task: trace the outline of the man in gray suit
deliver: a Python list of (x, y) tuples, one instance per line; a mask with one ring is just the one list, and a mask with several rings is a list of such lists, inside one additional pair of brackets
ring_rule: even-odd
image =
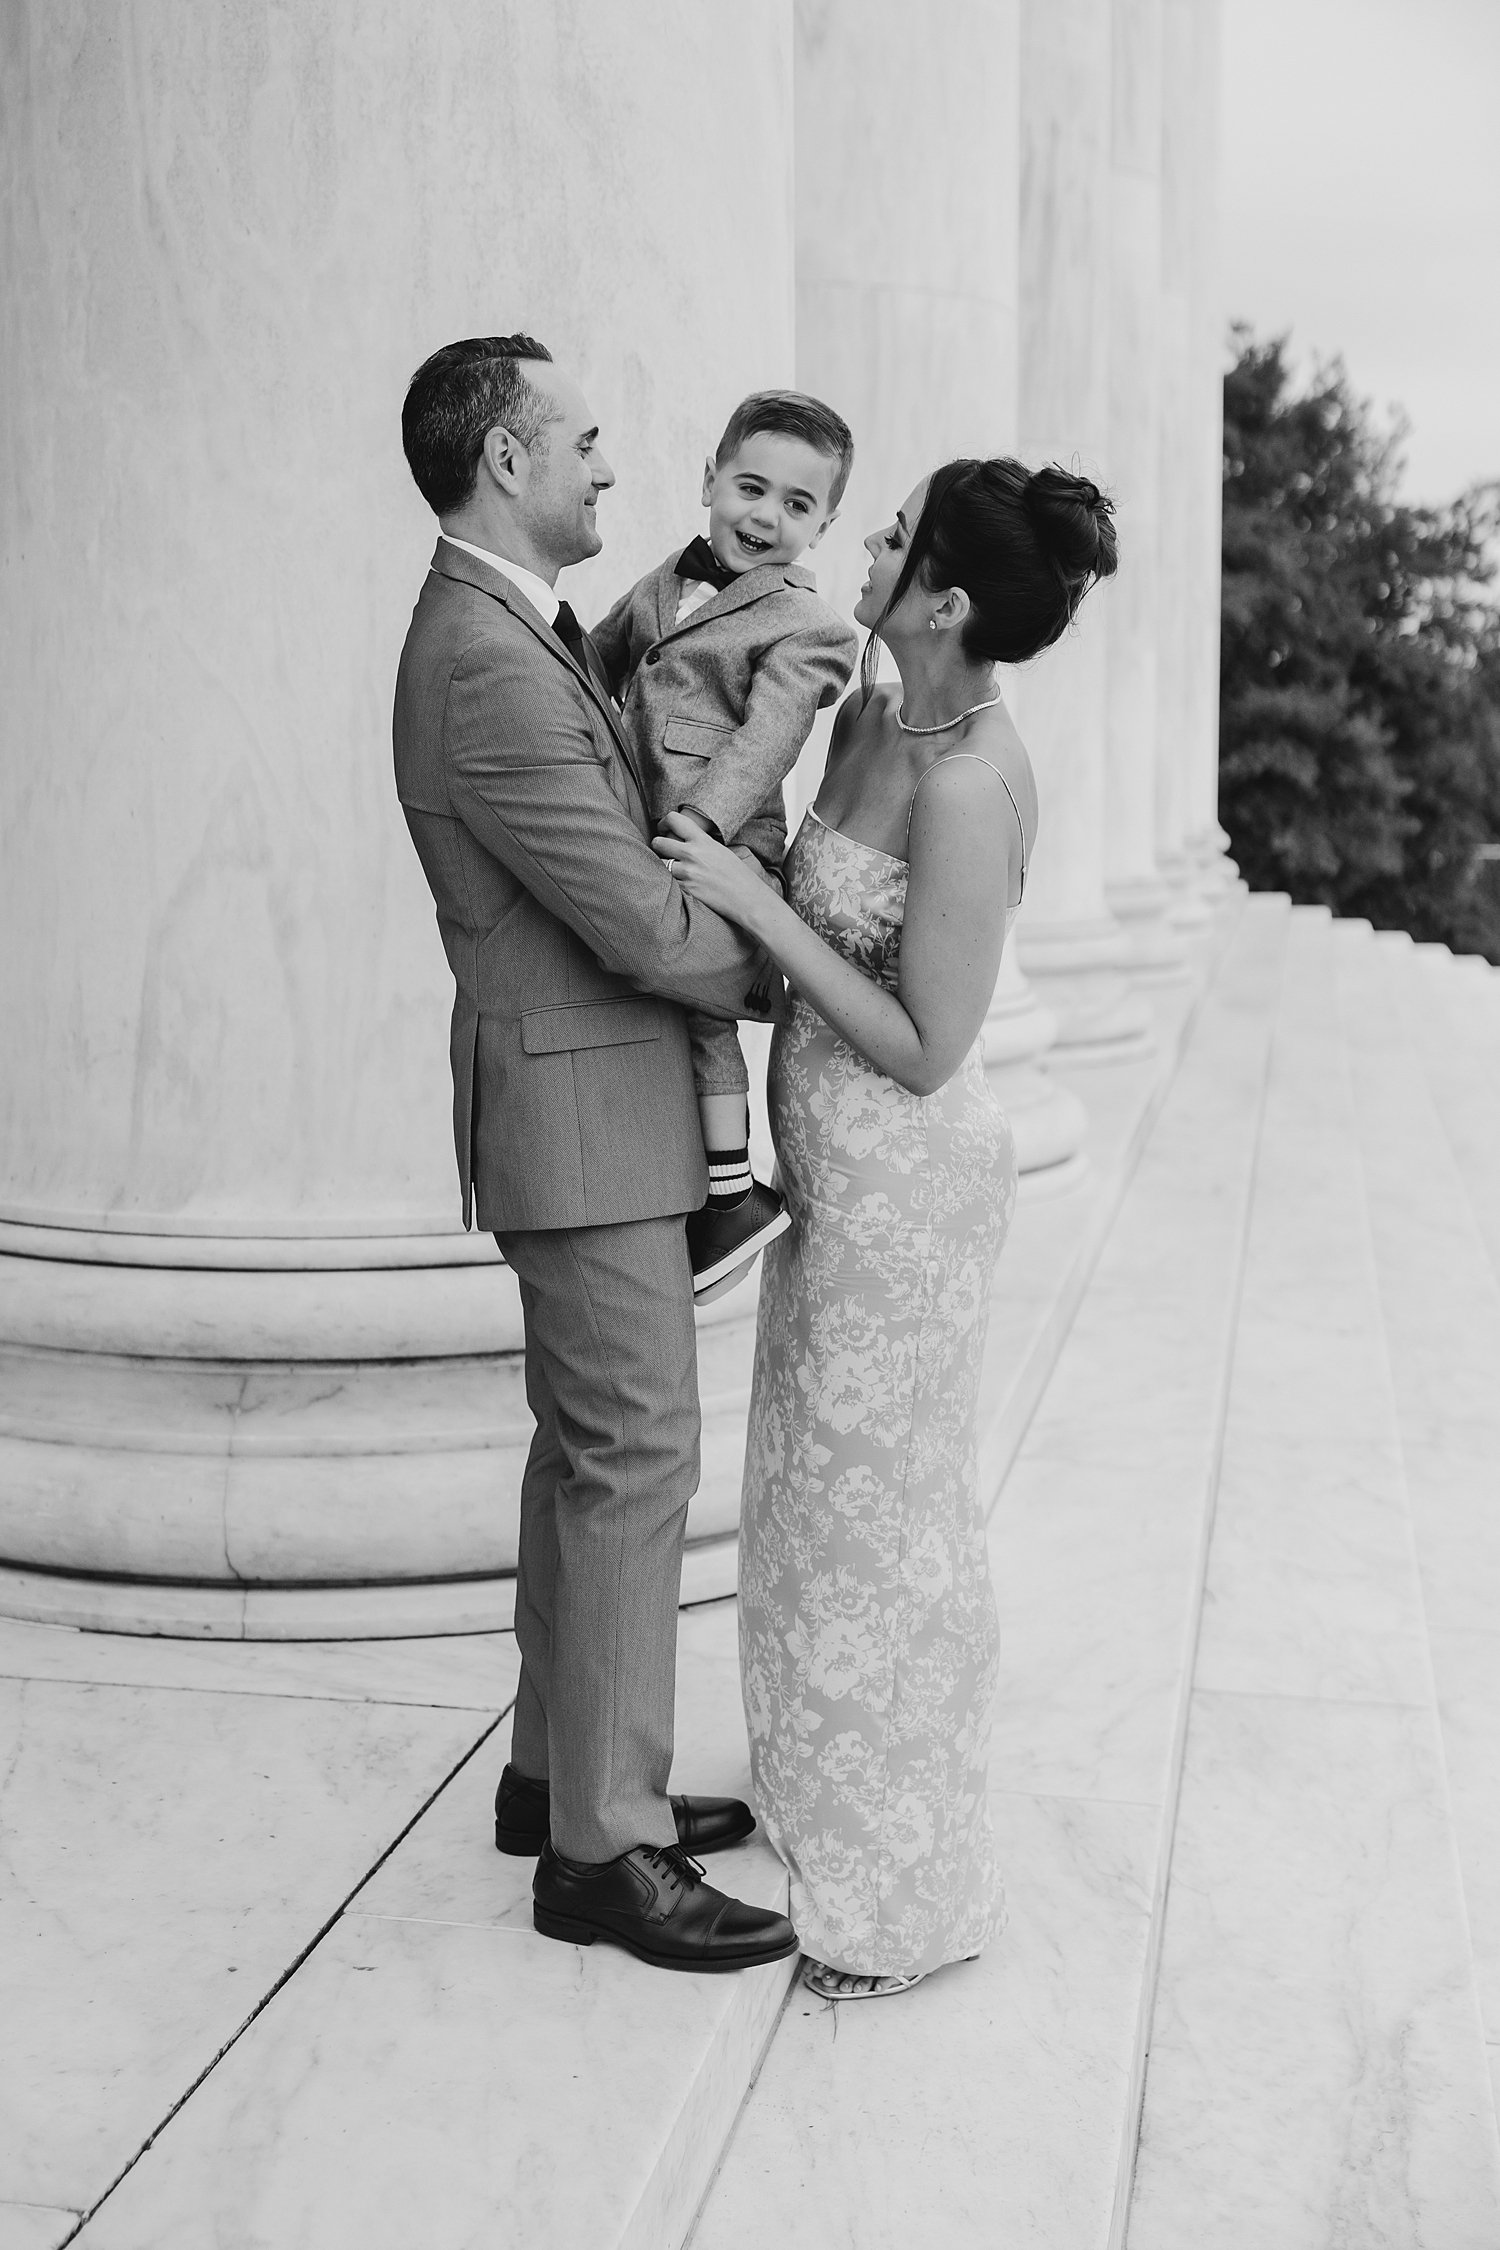
[(583, 396), (533, 338), (472, 338), (436, 352), (413, 377), (402, 414), (406, 459), (442, 530), (402, 653), (393, 715), (397, 788), (428, 881), (457, 989), (451, 1031), (455, 1137), (466, 1221), (490, 1228), (518, 1278), (525, 1322), (527, 1392), (537, 1425), (522, 1485), (516, 1628), (522, 1662), (510, 1757), (496, 1800), (496, 1844), (537, 1858), (533, 1920), (543, 1934), (583, 1944), (606, 1937), (655, 1965), (703, 1971), (759, 1965), (797, 1950), (790, 1922), (712, 1890), (691, 1856), (741, 1840), (755, 1824), (739, 1801), (669, 1797), (677, 1610), (685, 1513), (698, 1479), (699, 1411), (686, 1214), (702, 1205), (707, 1185), (683, 1007), (734, 1018), (762, 966), (742, 934), (685, 898), (651, 848), (642, 788), (590, 641), (553, 589), (559, 570), (599, 551), (596, 500), (613, 481)]

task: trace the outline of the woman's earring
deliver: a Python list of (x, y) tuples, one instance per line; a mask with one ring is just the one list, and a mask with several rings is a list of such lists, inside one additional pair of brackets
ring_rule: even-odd
[(937, 621), (935, 617), (929, 617), (929, 630), (936, 630)]

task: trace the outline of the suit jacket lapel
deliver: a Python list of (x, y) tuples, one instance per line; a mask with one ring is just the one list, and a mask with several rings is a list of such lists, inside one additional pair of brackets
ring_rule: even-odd
[(658, 571), (655, 588), (656, 620), (656, 638), (661, 639), (674, 629), (677, 609), (681, 596), (683, 581), (678, 577), (674, 561), (667, 561)]
[(502, 573), (440, 539), (431, 566), (436, 572), (472, 586), (498, 600), (589, 691), (609, 725), (613, 740), (644, 801), (645, 787), (607, 687), (591, 668), (581, 670), (564, 644), (516, 586)]
[[(796, 565), (766, 565), (742, 574), (729, 586), (717, 591), (685, 620), (679, 630), (688, 631), (699, 624), (721, 618), (791, 584), (811, 586), (815, 583), (809, 574)], [(670, 568), (664, 568), (662, 579), (669, 579), (672, 590), (669, 594), (660, 581), (658, 591), (660, 624), (658, 637), (663, 638), (679, 629), (675, 622), (676, 598), (681, 582)]]

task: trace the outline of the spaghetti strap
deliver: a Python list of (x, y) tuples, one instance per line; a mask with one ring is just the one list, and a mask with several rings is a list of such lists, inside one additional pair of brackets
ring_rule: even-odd
[(909, 802), (906, 826), (906, 841), (909, 849), (910, 829), (916, 794), (922, 782), (938, 763), (956, 762), (965, 759), (982, 764), (1000, 780), (1015, 814), (1021, 845), (1021, 872), (1020, 891), (1016, 904), (1017, 909), (1023, 901), (1027, 871), (1027, 854), (1024, 824), (1012, 790), (1002, 771), (991, 761), (978, 753), (957, 751), (944, 754), (936, 759), (919, 778)]

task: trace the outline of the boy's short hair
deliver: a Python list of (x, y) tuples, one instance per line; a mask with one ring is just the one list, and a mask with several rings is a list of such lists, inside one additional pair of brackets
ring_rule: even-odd
[(854, 461), (854, 443), (848, 424), (830, 407), (812, 395), (790, 390), (769, 390), (751, 394), (741, 401), (730, 417), (715, 452), (715, 468), (721, 467), (748, 437), (760, 433), (784, 434), (799, 439), (838, 463), (831, 489), (830, 506), (836, 509), (843, 496)]
[(549, 419), (549, 406), (526, 379), (526, 363), (551, 362), (552, 353), (532, 336), (518, 335), (461, 339), (434, 352), (411, 378), (402, 413), (403, 445), (414, 479), (428, 505), (438, 516), (458, 510), (473, 493), (486, 435), (497, 425), (505, 427), (520, 445), (535, 449)]

